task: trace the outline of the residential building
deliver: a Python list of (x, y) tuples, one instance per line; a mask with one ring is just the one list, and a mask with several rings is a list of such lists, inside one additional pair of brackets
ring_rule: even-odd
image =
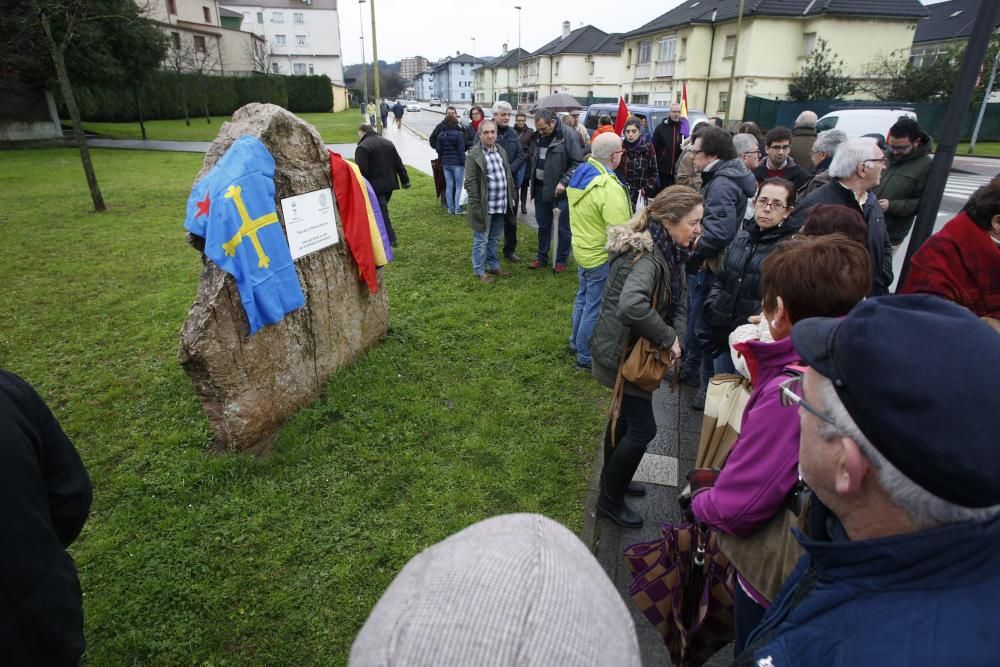
[(456, 56), (447, 59), (433, 69), (434, 77), (434, 92), (433, 97), (438, 97), (453, 104), (464, 103), (468, 104), (472, 102), (474, 97), (473, 78), (473, 70), (475, 66), (484, 64), (483, 60), (461, 52), (456, 52)]
[(426, 70), (430, 64), (428, 60), (420, 55), (413, 57), (402, 58), (400, 62), (400, 76), (404, 79), (411, 81), (419, 74)]
[(176, 71), (199, 71), (206, 74), (227, 75), (248, 75), (263, 72), (262, 54), (266, 52), (266, 44), (263, 39), (250, 32), (241, 31), (235, 17), (219, 6), (216, 0), (150, 0), (146, 15), (168, 36), (168, 53), (164, 63), (164, 68)]
[(530, 104), (540, 97), (560, 92), (570, 94), (584, 104), (617, 98), (619, 90), (619, 76), (622, 45), (620, 34), (609, 34), (590, 25), (571, 30), (569, 20), (562, 23), (562, 34), (521, 60), (519, 70), (519, 104)]
[[(819, 39), (825, 40), (833, 54), (844, 62), (845, 73), (862, 79), (866, 68), (875, 58), (910, 46), (919, 20), (929, 13), (918, 0), (823, 0), (756, 0), (746, 3), (737, 53), (737, 15), (739, 0), (685, 0), (681, 5), (637, 29), (625, 34), (620, 76), (622, 93), (630, 102), (658, 104), (681, 100), (682, 83), (686, 82), (689, 108), (741, 120), (747, 94), (787, 100), (788, 84), (811, 56)], [(735, 53), (735, 78), (730, 101), (728, 88)]]
[(422, 72), (414, 76), (413, 80), (414, 86), (414, 99), (427, 101), (436, 96), (435, 87), (435, 75), (433, 69), (427, 69)]
[(336, 0), (225, 0), (219, 3), (227, 9), (242, 13), (242, 29), (262, 37), (268, 46), (265, 57), (267, 69), (275, 74), (326, 74), (334, 84), (344, 84), (339, 18)]
[(501, 56), (473, 70), (474, 84), (474, 100), (478, 103), (485, 105), (491, 105), (503, 96), (505, 100), (510, 102), (516, 106), (518, 91), (518, 68), (520, 61), (530, 55), (526, 50), (519, 48), (512, 51), (507, 51), (507, 44), (504, 44)]
[[(943, 54), (948, 53), (955, 47), (965, 45), (971, 35), (977, 14), (982, 0), (951, 0), (926, 6), (929, 16), (918, 24), (910, 51), (910, 60), (917, 66), (924, 64)], [(1000, 28), (1000, 24), (993, 29)]]

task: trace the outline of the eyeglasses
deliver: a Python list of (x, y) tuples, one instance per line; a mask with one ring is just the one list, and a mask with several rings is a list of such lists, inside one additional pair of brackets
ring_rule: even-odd
[(758, 151), (754, 150), (755, 151), (753, 151), (744, 152), (740, 155), (744, 157), (748, 156), (759, 155)]
[(763, 209), (769, 208), (775, 211), (780, 211), (787, 207), (785, 204), (779, 201), (766, 199), (767, 198), (757, 198), (755, 201), (755, 205)]
[(803, 376), (797, 375), (784, 382), (779, 385), (780, 393), (780, 404), (784, 407), (793, 407), (800, 408), (829, 424), (836, 427), (837, 425), (829, 416), (823, 413), (806, 401), (802, 396), (802, 386)]
[(790, 145), (777, 145), (771, 144), (773, 145), (768, 146), (768, 148), (773, 149), (779, 151), (785, 151), (790, 150)]
[(888, 165), (888, 159), (883, 157), (884, 158), (876, 158), (864, 160), (863, 159), (862, 164), (866, 164), (870, 162), (880, 163), (884, 167)]

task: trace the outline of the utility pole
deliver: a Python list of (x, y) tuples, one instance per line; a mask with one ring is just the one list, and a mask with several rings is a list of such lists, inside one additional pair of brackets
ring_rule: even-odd
[[(379, 66), (377, 51), (377, 43), (375, 13), (375, 0), (370, 0), (370, 7), (372, 27), (373, 63), (373, 75), (374, 91), (376, 99), (381, 99)], [(376, 113), (376, 127), (378, 134), (382, 134), (383, 129), (381, 121), (381, 113)]]
[(517, 104), (515, 108), (515, 111), (519, 110), (521, 96), (520, 85), (521, 87), (520, 74), (520, 68), (522, 55), (521, 44), (521, 14), (522, 6), (517, 6), (513, 7), (517, 10), (518, 20), (518, 42), (517, 46), (518, 50), (517, 61)]
[[(742, 25), (742, 21), (744, 9), (744, 0), (739, 0), (737, 22), (737, 29), (734, 46), (734, 51), (732, 59), (730, 76), (727, 95), (727, 103), (724, 115), (724, 125), (728, 125), (730, 111), (732, 107), (736, 65), (738, 56)], [(705, 108), (708, 109), (707, 98)]]
[(364, 26), (363, 5), (367, 0), (359, 0), (359, 13), (361, 33), (360, 39), (361, 41), (362, 65), (361, 70), (363, 82), (363, 88), (362, 113), (366, 120), (369, 120), (367, 114), (368, 93), (366, 65), (366, 57), (364, 41)]
[(987, 107), (987, 103), (992, 92), (998, 66), (1000, 63), (1000, 51), (999, 49), (994, 60), (989, 80), (980, 109), (968, 149), (968, 154), (973, 154), (978, 137)]

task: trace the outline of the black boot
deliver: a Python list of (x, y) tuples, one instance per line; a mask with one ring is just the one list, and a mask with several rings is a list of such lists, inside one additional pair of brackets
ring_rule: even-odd
[(637, 482), (631, 481), (627, 486), (625, 492), (626, 495), (636, 497), (642, 497), (646, 495), (646, 491), (645, 487), (641, 484)]
[(643, 523), (642, 517), (630, 508), (621, 497), (616, 500), (609, 495), (607, 491), (602, 491), (597, 504), (597, 515), (609, 518), (623, 527), (636, 529), (642, 527)]
[[(604, 434), (603, 450), (604, 458), (604, 467), (602, 471), (601, 484), (604, 488), (604, 476), (615, 449), (612, 445), (611, 440), (611, 427), (610, 422), (606, 426)], [(625, 490), (625, 495), (636, 497), (642, 497), (646, 495), (646, 488), (638, 482), (630, 481)]]
[(624, 500), (626, 490), (645, 453), (645, 447), (634, 442), (626, 435), (617, 445), (603, 469), (601, 478), (602, 490), (597, 506), (598, 515), (606, 516), (625, 528), (638, 528), (642, 526), (643, 518), (627, 506)]

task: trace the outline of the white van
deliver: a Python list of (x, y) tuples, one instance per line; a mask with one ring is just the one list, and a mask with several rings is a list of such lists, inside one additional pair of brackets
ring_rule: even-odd
[(843, 131), (849, 139), (861, 137), (867, 134), (877, 133), (886, 138), (889, 128), (901, 117), (909, 117), (916, 121), (918, 116), (912, 109), (902, 108), (852, 108), (830, 112), (819, 119), (816, 126), (817, 133), (834, 128)]

